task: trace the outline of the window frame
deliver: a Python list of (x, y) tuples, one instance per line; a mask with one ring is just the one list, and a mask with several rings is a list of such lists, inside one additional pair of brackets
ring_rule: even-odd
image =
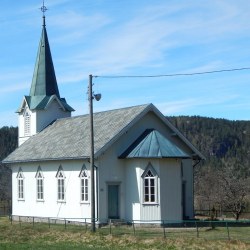
[[(158, 198), (158, 189), (159, 189), (158, 185), (159, 181), (158, 182), (159, 177), (157, 173), (153, 167), (151, 163), (149, 163), (142, 175), (142, 204), (147, 205), (154, 204), (152, 205), (157, 204), (159, 203)], [(148, 176), (149, 172), (152, 175)], [(147, 187), (146, 185), (147, 183)], [(153, 191), (152, 189), (153, 187)], [(147, 195), (147, 199), (146, 197)]]
[(24, 177), (23, 173), (22, 168), (19, 168), (19, 170), (17, 174), (17, 200), (22, 201), (26, 200), (25, 199), (24, 184)]
[(87, 172), (87, 170), (85, 164), (84, 164), (81, 170), (79, 175), (80, 181), (80, 202), (83, 203), (89, 203), (89, 184), (90, 184), (89, 180), (89, 176)]
[(36, 200), (39, 201), (44, 201), (44, 178), (41, 167), (39, 166), (35, 177), (36, 179)]
[(31, 117), (30, 113), (27, 109), (27, 107), (24, 112), (24, 136), (30, 136), (31, 134)]
[(65, 177), (63, 169), (61, 165), (60, 165), (57, 172), (56, 176), (57, 180), (57, 202), (66, 202), (66, 194), (65, 181), (66, 177)]

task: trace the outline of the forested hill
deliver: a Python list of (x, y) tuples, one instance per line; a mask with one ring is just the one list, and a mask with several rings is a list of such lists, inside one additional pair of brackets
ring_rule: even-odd
[(0, 128), (0, 160), (1, 160), (7, 156), (9, 154), (17, 147), (18, 143), (18, 131), (17, 127), (4, 127)]
[(219, 167), (225, 163), (230, 163), (227, 161), (231, 161), (231, 163), (238, 164), (242, 166), (244, 170), (249, 171), (250, 165), (250, 121), (232, 121), (224, 119), (219, 119), (202, 117), (198, 116), (180, 116), (178, 117), (167, 117), (170, 122), (181, 131), (183, 135), (187, 137), (197, 149), (199, 149), (206, 158), (206, 164), (212, 164), (216, 167)]
[(15, 127), (4, 127), (0, 128), (0, 202), (1, 200), (10, 199), (11, 197), (11, 170), (5, 165), (1, 163), (2, 160), (17, 147), (18, 143), (18, 129)]

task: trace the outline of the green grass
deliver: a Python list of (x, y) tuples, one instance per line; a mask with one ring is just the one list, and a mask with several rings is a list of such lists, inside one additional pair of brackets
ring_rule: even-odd
[[(8, 218), (4, 217), (0, 219), (0, 249), (56, 249), (64, 250), (73, 249), (100, 249), (104, 250), (109, 249), (167, 249), (171, 250), (178, 249), (234, 249), (241, 250), (246, 249), (250, 249), (250, 227), (234, 228), (230, 228), (230, 235), (232, 240), (227, 240), (227, 232), (225, 228), (217, 228), (213, 230), (205, 228), (199, 230), (199, 237), (198, 239), (196, 229), (166, 229), (166, 238), (164, 238), (163, 228), (143, 228), (135, 227), (135, 235), (132, 227), (124, 226), (112, 227), (112, 235), (110, 235), (110, 227), (98, 229), (96, 233), (94, 234), (86, 230), (85, 226), (79, 226), (67, 224), (66, 230), (64, 224), (51, 224), (50, 229), (47, 223), (35, 223), (33, 228), (33, 223), (21, 223), (15, 222), (11, 225)], [(246, 234), (246, 239), (236, 240)]]

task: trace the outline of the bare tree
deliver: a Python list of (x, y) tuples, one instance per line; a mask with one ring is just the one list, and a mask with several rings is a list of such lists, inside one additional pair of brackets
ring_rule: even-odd
[(238, 176), (237, 173), (229, 168), (226, 168), (222, 170), (224, 171), (219, 171), (217, 176), (217, 180), (219, 184), (219, 197), (218, 195), (219, 201), (224, 209), (229, 211), (232, 213), (236, 220), (238, 220), (241, 214), (246, 206), (247, 202), (247, 196), (249, 195), (250, 191), (250, 178)]

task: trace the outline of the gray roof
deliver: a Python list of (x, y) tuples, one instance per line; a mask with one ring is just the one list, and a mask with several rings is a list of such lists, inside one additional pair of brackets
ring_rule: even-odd
[[(39, 133), (33, 136), (26, 141), (18, 148), (6, 158), (4, 159), (3, 163), (12, 163), (38, 161), (72, 159), (84, 159), (89, 158), (90, 153), (89, 120), (89, 114), (81, 116), (59, 119)], [(146, 104), (148, 105), (143, 105), (119, 109), (95, 113), (94, 116), (94, 132), (95, 156), (98, 157), (103, 152), (124, 133), (148, 112), (152, 111), (171, 129), (176, 133), (179, 137), (192, 151), (194, 153), (192, 157), (195, 158), (204, 159), (203, 155), (175, 128), (153, 104)]]
[[(3, 163), (25, 162), (47, 160), (70, 159), (80, 159), (89, 158), (90, 153), (89, 126), (89, 115), (84, 115), (75, 117), (59, 119), (39, 133), (33, 136), (25, 142), (5, 159), (4, 159)], [(95, 153), (100, 150), (112, 140), (141, 113), (150, 105), (141, 105), (132, 107), (96, 113), (94, 114), (95, 148)]]
[(168, 139), (165, 137), (158, 131), (154, 129), (146, 129), (135, 141), (119, 158), (192, 158), (182, 150), (176, 145)]

